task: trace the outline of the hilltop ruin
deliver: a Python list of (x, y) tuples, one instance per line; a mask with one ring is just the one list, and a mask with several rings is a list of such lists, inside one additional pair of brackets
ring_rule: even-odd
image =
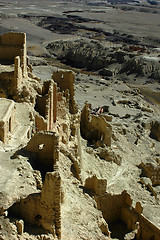
[[(116, 116), (110, 112), (106, 105), (106, 111), (99, 115), (93, 111), (91, 105), (87, 101), (81, 113), (75, 101), (75, 75), (73, 71), (59, 69), (53, 73), (51, 78), (43, 82), (33, 74), (27, 55), (26, 34), (12, 32), (0, 36), (0, 139), (2, 166), (6, 172), (6, 176), (2, 177), (0, 191), (0, 239), (112, 239), (112, 232), (116, 231), (117, 223), (124, 224), (126, 232), (123, 239), (160, 240), (160, 229), (143, 214), (143, 208), (140, 202), (134, 202), (135, 208), (132, 202), (132, 197), (126, 190), (118, 194), (108, 192), (109, 187), (103, 166), (112, 167), (111, 165), (104, 165), (113, 163), (115, 167), (123, 165), (123, 152), (115, 147), (115, 143), (126, 135), (127, 129), (116, 129), (122, 126), (111, 118)], [(138, 166), (146, 172), (147, 177), (151, 179), (154, 185), (159, 185), (159, 172), (145, 163)], [(151, 183), (150, 188), (155, 194), (154, 198), (159, 202), (159, 193), (154, 190)], [(88, 143), (87, 155), (81, 141)], [(99, 169), (95, 169), (98, 161), (102, 161)], [(128, 104), (128, 102), (120, 101), (115, 104)], [(150, 128), (151, 134), (155, 132), (151, 124)], [(93, 169), (97, 170), (97, 174), (92, 173)], [(76, 233), (76, 225), (80, 225)], [(90, 155), (89, 160), (84, 157)], [(114, 168), (109, 169), (110, 174)], [(91, 162), (86, 166), (87, 161)], [(115, 229), (112, 228), (115, 223)]]

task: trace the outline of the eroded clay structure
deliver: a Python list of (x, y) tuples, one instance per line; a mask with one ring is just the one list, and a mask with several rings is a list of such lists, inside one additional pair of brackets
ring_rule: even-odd
[(9, 137), (9, 133), (12, 134), (15, 127), (16, 126), (14, 114), (14, 108), (15, 104), (14, 101), (8, 99), (2, 98), (0, 98), (0, 140), (4, 142), (5, 143), (7, 142)]
[(27, 65), (26, 44), (26, 34), (24, 33), (7, 33), (1, 36), (0, 37), (0, 69), (1, 71), (0, 76), (1, 84), (1, 88), (6, 94), (6, 96), (13, 93), (17, 88), (20, 88), (22, 81), (23, 78), (27, 78), (28, 74), (27, 73)]
[(53, 126), (56, 121), (57, 115), (57, 87), (56, 83), (52, 80), (48, 80), (50, 81), (44, 81), (42, 89), (42, 95), (37, 96), (36, 101), (35, 110), (40, 114), (36, 114), (36, 125), (37, 131), (44, 130), (53, 130)]
[(81, 132), (82, 136), (90, 142), (94, 142), (95, 143), (99, 141), (101, 141), (108, 146), (112, 145), (111, 144), (112, 129), (111, 124), (106, 121), (107, 117), (102, 115), (94, 114), (91, 111), (90, 106), (87, 102), (82, 110), (81, 117)]
[(72, 71), (66, 70), (67, 71), (61, 70), (57, 70), (57, 71), (53, 73), (52, 77), (53, 79), (57, 84), (57, 86), (62, 90), (60, 91), (64, 91), (66, 95), (69, 93), (69, 109), (72, 114), (77, 112), (76, 107), (74, 96), (75, 93), (74, 86), (75, 77)]
[(99, 179), (95, 176), (91, 177), (93, 178), (87, 178), (85, 182), (85, 187), (90, 193), (94, 194), (96, 199), (97, 205), (98, 208), (102, 210), (103, 216), (106, 221), (109, 225), (113, 225), (116, 230), (116, 224), (121, 221), (125, 224), (128, 228), (129, 233), (125, 235), (124, 239), (128, 240), (133, 239), (138, 239), (136, 240), (144, 239), (148, 240), (153, 239), (159, 240), (160, 232), (158, 228), (152, 224), (152, 222), (147, 219), (143, 214), (143, 209), (139, 201), (136, 203), (135, 207), (133, 207), (132, 200), (129, 194), (125, 191), (118, 195), (119, 194), (116, 195), (110, 194), (106, 192), (107, 184), (106, 180), (104, 179)]
[(41, 193), (33, 194), (29, 195), (26, 199), (21, 200), (20, 203), (15, 204), (10, 208), (9, 213), (14, 216), (21, 218), (27, 223), (37, 226), (41, 227), (47, 231), (53, 234), (54, 238), (57, 235), (59, 240), (61, 237), (61, 211), (60, 207), (61, 201), (61, 179), (58, 171), (53, 171), (55, 172), (49, 172), (46, 174), (44, 183), (42, 189)]
[[(41, 232), (53, 235), (50, 239), (63, 239), (63, 231), (61, 227), (65, 224), (63, 217), (62, 204), (68, 204), (67, 196), (65, 199), (65, 186), (69, 192), (69, 187), (66, 179), (70, 173), (74, 179), (73, 184), (81, 184), (81, 188), (89, 194), (96, 202), (98, 211), (101, 211), (102, 216), (97, 216), (97, 220), (101, 233), (105, 235), (105, 239), (110, 239), (110, 231), (108, 225), (119, 220), (123, 221), (128, 228), (130, 234), (140, 240), (159, 240), (160, 234), (160, 230), (144, 217), (142, 213), (142, 208), (140, 203), (136, 203), (136, 207), (132, 207), (132, 201), (130, 195), (125, 191), (118, 195), (114, 195), (107, 193), (107, 180), (98, 178), (95, 174), (85, 179), (83, 177), (83, 166), (86, 163), (81, 154), (81, 140), (80, 135), (90, 143), (96, 146), (104, 146), (111, 147), (112, 143), (112, 117), (105, 114), (98, 114), (92, 111), (90, 104), (86, 103), (80, 115), (75, 102), (74, 93), (74, 81), (75, 77), (73, 71), (58, 70), (54, 72), (51, 79), (47, 80), (42, 84), (31, 72), (31, 66), (27, 68), (26, 43), (26, 36), (22, 33), (9, 33), (0, 37), (0, 82), (1, 86), (0, 111), (0, 140), (5, 143), (8, 142), (9, 136), (14, 134), (14, 129), (16, 125), (16, 121), (14, 117), (14, 109), (15, 103), (24, 103), (29, 105), (31, 110), (28, 113), (29, 117), (34, 124), (26, 142), (23, 146), (18, 147), (12, 157), (12, 161), (27, 162), (31, 171), (34, 181), (28, 184), (26, 193), (23, 190), (24, 186), (21, 186), (16, 196), (11, 201), (2, 196), (5, 201), (5, 208), (2, 203), (0, 206), (0, 215), (4, 216), (7, 210), (10, 217), (17, 219), (16, 224), (18, 235), (23, 235), (23, 224), (30, 224), (41, 228)], [(113, 154), (104, 148), (105, 161), (109, 161)], [(18, 171), (23, 171), (26, 167), (17, 167)], [(148, 166), (142, 166), (148, 175)], [(132, 239), (129, 235), (125, 235), (125, 239)], [(23, 177), (21, 172), (15, 176)], [(23, 129), (23, 124), (17, 123)], [(6, 99), (12, 96), (12, 100)], [(118, 160), (115, 160), (116, 165)], [(17, 91), (21, 88), (20, 92)]]
[[(0, 81), (2, 89), (0, 102), (1, 112), (1, 120), (0, 131), (1, 141), (7, 142), (10, 134), (12, 139), (13, 130), (15, 126), (14, 111), (15, 102), (5, 98), (11, 95), (14, 100), (21, 102), (28, 102), (34, 90), (33, 110), (30, 114), (31, 119), (35, 122), (35, 126), (32, 126), (32, 130), (31, 134), (27, 135), (30, 140), (25, 148), (17, 152), (19, 156), (24, 155), (31, 159), (32, 165), (35, 170), (34, 175), (37, 182), (37, 188), (41, 190), (40, 193), (30, 194), (22, 198), (20, 202), (13, 204), (9, 209), (10, 214), (24, 220), (24, 224), (27, 223), (41, 227), (46, 231), (52, 233), (54, 237), (61, 238), (61, 177), (58, 169), (59, 161), (59, 153), (61, 148), (61, 154), (69, 154), (73, 162), (73, 168), (77, 177), (79, 178), (79, 156), (77, 132), (79, 131), (79, 120), (75, 106), (74, 93), (74, 74), (71, 70), (67, 72), (63, 70), (53, 74), (53, 79), (47, 80), (40, 86), (39, 79), (32, 75), (31, 71), (31, 67), (27, 67), (26, 44), (26, 35), (22, 33), (8, 33), (0, 37), (1, 64)], [(72, 154), (64, 149), (66, 144), (70, 150), (69, 142), (74, 138), (72, 146), (73, 149)], [(36, 83), (37, 92), (35, 94), (34, 88), (28, 81), (30, 79)], [(1, 211), (3, 215), (3, 206), (1, 206)], [(19, 122), (17, 127), (21, 127)], [(18, 221), (17, 228), (19, 226)]]

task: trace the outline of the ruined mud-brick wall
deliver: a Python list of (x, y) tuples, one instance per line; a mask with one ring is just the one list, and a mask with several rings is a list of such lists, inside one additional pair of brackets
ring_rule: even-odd
[(68, 97), (66, 96), (61, 92), (57, 92), (57, 117), (56, 126), (55, 124), (54, 129), (56, 129), (59, 135), (59, 139), (60, 143), (62, 143), (67, 144), (71, 135), (71, 126), (73, 121), (72, 118), (71, 114), (69, 112), (69, 104)]
[(36, 125), (37, 131), (44, 130), (53, 130), (54, 124), (56, 122), (57, 114), (57, 87), (56, 82), (55, 84), (53, 80), (48, 80), (44, 81), (42, 89), (42, 95), (38, 95), (36, 99), (36, 103), (35, 107), (36, 111), (42, 116), (36, 116)]
[(42, 90), (42, 95), (44, 95), (44, 97), (47, 93), (48, 97), (46, 102), (45, 115), (46, 120), (47, 118), (48, 126), (48, 130), (52, 130), (53, 128), (54, 123), (56, 122), (57, 112), (57, 85), (54, 81), (50, 80), (49, 82), (44, 82)]
[(134, 230), (135, 228), (135, 223), (138, 222), (139, 222), (139, 230), (136, 237), (137, 240), (152, 240), (150, 239), (159, 240), (160, 238), (160, 229), (158, 228), (151, 222), (147, 219), (145, 217), (142, 213), (143, 209), (140, 203), (138, 201), (136, 204), (135, 209), (132, 205), (132, 201), (129, 195), (129, 194), (126, 193), (125, 202), (121, 210), (121, 220), (126, 224), (128, 228)]
[(111, 223), (115, 222), (119, 219), (121, 218), (121, 211), (123, 204), (124, 206), (125, 200), (125, 192), (124, 192), (121, 194), (117, 195), (113, 195), (106, 192), (106, 194), (104, 191), (104, 194), (99, 196), (96, 200), (97, 202), (97, 207), (102, 210), (103, 216), (107, 223)]
[(36, 132), (43, 131), (47, 131), (48, 127), (47, 126), (47, 121), (45, 120), (43, 116), (42, 116), (36, 112), (35, 115), (35, 122)]
[(57, 70), (57, 72), (54, 72), (52, 76), (52, 79), (56, 82), (58, 87), (67, 94), (68, 91), (69, 95), (69, 107), (70, 113), (74, 114), (75, 113), (77, 112), (76, 105), (74, 97), (75, 93), (74, 84), (75, 80), (75, 76), (73, 72), (68, 70)]
[(9, 213), (10, 215), (20, 219), (24, 219), (24, 226), (27, 222), (31, 225), (36, 225), (41, 227), (46, 231), (53, 234), (54, 237), (58, 236), (58, 239), (61, 239), (61, 178), (57, 167), (54, 172), (47, 172), (45, 176), (45, 181), (44, 181), (41, 193), (37, 193), (29, 195), (27, 198), (19, 200), (21, 201), (17, 203), (15, 203), (11, 208), (10, 206)]
[[(160, 239), (160, 229), (159, 229), (142, 214), (143, 209), (140, 203), (141, 202), (137, 202), (135, 207), (132, 206), (132, 200), (129, 194), (125, 191), (124, 190), (121, 194), (115, 195), (103, 191), (95, 195), (95, 199), (97, 203), (97, 208), (101, 210), (104, 218), (108, 224), (113, 223), (119, 221), (123, 221), (131, 232), (133, 231), (134, 237), (138, 240), (149, 240), (153, 239), (156, 240)], [(98, 183), (103, 186), (105, 181), (101, 179), (102, 180)], [(135, 227), (138, 222), (139, 229), (138, 227), (135, 232)], [(88, 189), (87, 185), (87, 181), (85, 185)], [(93, 188), (93, 186), (89, 188)]]
[[(74, 172), (74, 176), (78, 179), (80, 180), (81, 176), (80, 177), (81, 169), (81, 159), (80, 128), (80, 117), (79, 112), (72, 113), (71, 114), (69, 104), (70, 106), (70, 99), (69, 88), (64, 91), (62, 91), (58, 86), (57, 91), (57, 120), (55, 125), (54, 123), (54, 128), (57, 132), (59, 136), (60, 151), (67, 157), (71, 160), (72, 164), (71, 171)], [(63, 81), (67, 81), (67, 78), (64, 77)], [(74, 100), (74, 96), (73, 94), (73, 98)]]
[(54, 165), (58, 161), (59, 153), (59, 138), (56, 132), (47, 132), (40, 131), (34, 135), (28, 144), (25, 148), (26, 151), (33, 153), (33, 155), (35, 159), (35, 163), (37, 167), (41, 170), (41, 169), (46, 172), (49, 171), (53, 171)]
[(13, 133), (13, 131), (15, 127), (16, 123), (15, 124), (15, 119), (14, 108), (15, 104), (12, 100), (4, 99), (0, 98), (0, 104), (1, 108), (0, 115), (0, 140), (4, 142), (5, 143), (7, 143), (9, 138), (9, 133)]
[(87, 191), (92, 191), (90, 192), (97, 194), (95, 195), (100, 195), (105, 193), (106, 191), (107, 184), (107, 180), (105, 179), (99, 179), (95, 176), (97, 175), (93, 175), (92, 177), (88, 177), (85, 181), (85, 189), (89, 190)]
[[(65, 91), (60, 89), (57, 85), (53, 80), (46, 80), (43, 84), (42, 91), (42, 95), (38, 95), (36, 100), (35, 111), (36, 109), (35, 115), (36, 131), (37, 133), (42, 130), (45, 131), (49, 130), (51, 132), (57, 132), (59, 139), (60, 150), (65, 156), (69, 157), (72, 162), (72, 167), (76, 177), (80, 180), (81, 151), (79, 147), (80, 143), (80, 139), (79, 126), (80, 128), (79, 119), (79, 113), (70, 113), (70, 97), (69, 90), (67, 84)], [(63, 71), (64, 74), (63, 81), (66, 82), (68, 81), (68, 75), (69, 74), (65, 75), (65, 71)], [(73, 95), (73, 102), (75, 102), (74, 97), (74, 91), (72, 91)], [(74, 87), (69, 85), (70, 89), (74, 90)], [(72, 71), (71, 73), (72, 79), (74, 79)], [(75, 83), (71, 80), (71, 84)], [(44, 158), (45, 160), (45, 155)]]
[(22, 69), (23, 75), (25, 78), (27, 75), (27, 65), (26, 46), (26, 35), (25, 33), (21, 33), (9, 32), (11, 33), (7, 33), (1, 36), (0, 37), (0, 62), (5, 63), (5, 62), (14, 63), (14, 59), (16, 56), (20, 56), (20, 61)]
[[(37, 132), (42, 130), (46, 131), (57, 131), (59, 135), (59, 141), (64, 143), (64, 144), (68, 143), (71, 136), (75, 136), (79, 128), (79, 121), (78, 114), (70, 113), (70, 105), (72, 105), (72, 110), (75, 105), (71, 104), (70, 99), (70, 91), (72, 98), (72, 103), (76, 104), (75, 103), (74, 96), (74, 76), (73, 72), (66, 72), (61, 70), (58, 72), (62, 78), (62, 72), (63, 74), (63, 81), (65, 86), (63, 91), (60, 87), (56, 87), (58, 83), (56, 83), (52, 80), (48, 80), (44, 81), (42, 89), (42, 95), (38, 95), (36, 101), (35, 110), (37, 111), (35, 115), (36, 127)], [(69, 84), (67, 84), (70, 78)]]
[(58, 167), (59, 153), (59, 138), (56, 132), (42, 132), (42, 131), (35, 134), (24, 149), (20, 151), (22, 151), (25, 155), (30, 157), (34, 169), (41, 171), (40, 176), (44, 179), (41, 192), (37, 193), (31, 194), (24, 199), (22, 199), (17, 203), (10, 207), (9, 212), (10, 215), (24, 220), (24, 224), (28, 223), (32, 225), (37, 225), (41, 227), (46, 231), (51, 233), (59, 239), (61, 238), (61, 178)]
[(59, 70), (56, 72), (54, 72), (52, 76), (57, 85), (57, 96), (56, 117), (56, 121), (53, 125), (53, 129), (58, 133), (59, 137), (59, 141), (60, 149), (61, 153), (62, 153), (71, 160), (72, 164), (71, 170), (76, 178), (80, 180), (81, 176), (80, 177), (81, 169), (81, 160), (80, 137), (80, 122), (79, 113), (77, 110), (75, 101), (74, 96), (75, 98), (75, 93), (74, 84), (75, 76), (73, 72), (71, 71)]
[(7, 64), (14, 64), (14, 68), (13, 70), (8, 72), (7, 70), (0, 73), (0, 80), (2, 85), (5, 91), (6, 90), (8, 94), (8, 95), (12, 95), (17, 89), (21, 87), (22, 79), (28, 77), (27, 69), (27, 65), (26, 44), (26, 34), (24, 33), (18, 33), (10, 32), (0, 36), (0, 63), (4, 66)]
[(1, 84), (3, 87), (5, 92), (9, 95), (16, 90), (18, 90), (21, 86), (22, 80), (23, 78), (22, 69), (20, 65), (20, 57), (18, 56), (17, 55), (14, 59), (14, 67), (13, 71), (8, 72), (7, 69), (5, 72), (1, 72), (0, 75), (0, 80)]
[(80, 126), (81, 132), (82, 137), (86, 139), (90, 142), (95, 143), (100, 140), (109, 147), (111, 144), (112, 128), (111, 126), (102, 115), (98, 115), (92, 114), (90, 108), (89, 110), (89, 105), (87, 102), (82, 110)]
[(11, 85), (16, 89), (18, 89), (21, 85), (23, 76), (22, 71), (20, 60), (20, 57), (18, 56), (16, 56), (14, 62), (14, 80), (12, 84)]
[(123, 206), (125, 203), (126, 193), (125, 191), (120, 194), (116, 195), (112, 194), (106, 192), (107, 184), (107, 180), (105, 179), (100, 179), (95, 175), (91, 176), (93, 177), (88, 177), (85, 181), (84, 187), (87, 192), (94, 194), (94, 197), (97, 203), (97, 208), (101, 210), (104, 218), (105, 219), (107, 223), (112, 223), (117, 221), (121, 216), (121, 210)]

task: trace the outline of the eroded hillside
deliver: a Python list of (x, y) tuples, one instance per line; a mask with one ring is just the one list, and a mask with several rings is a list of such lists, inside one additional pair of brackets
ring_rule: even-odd
[[(87, 239), (121, 239), (158, 240), (160, 236), (160, 157), (159, 146), (160, 142), (159, 99), (160, 59), (159, 40), (157, 24), (159, 5), (153, 6), (149, 3), (140, 1), (135, 5), (112, 5), (96, 1), (92, 3), (88, 1), (70, 2), (47, 2), (47, 5), (40, 1), (35, 3), (20, 1), (16, 3), (2, 3), (1, 18), (1, 33), (7, 33), (0, 36), (0, 165), (1, 172), (0, 189), (0, 239)], [(142, 23), (145, 16), (147, 27), (149, 18), (151, 29), (149, 33)], [(27, 42), (26, 34), (16, 32), (27, 31)], [(131, 20), (125, 23), (129, 15)], [(133, 26), (137, 28), (135, 32)]]
[[(0, 73), (1, 83), (1, 126), (0, 130), (1, 142), (1, 168), (6, 175), (2, 175), (0, 200), (1, 208), (1, 239), (40, 239), (123, 239), (128, 239), (132, 236), (141, 239), (159, 238), (159, 138), (159, 108), (155, 105), (146, 101), (138, 88), (130, 87), (118, 79), (114, 82), (95, 76), (97, 80), (97, 85), (93, 84), (93, 79), (87, 80), (84, 74), (77, 74), (76, 81), (86, 79), (83, 85), (86, 95), (91, 91), (103, 95), (104, 100), (99, 108), (94, 107), (99, 96), (94, 95), (95, 101), (92, 105), (86, 102), (81, 112), (75, 101), (75, 74), (70, 70), (55, 69), (50, 80), (45, 80), (42, 84), (40, 79), (34, 75), (26, 54), (26, 38), (24, 33), (9, 33), (1, 36), (1, 69), (6, 69)], [(19, 43), (19, 51), (17, 47), (17, 39), (21, 39), (23, 44)], [(10, 48), (10, 55), (4, 54)], [(12, 72), (8, 67), (12, 65)]]

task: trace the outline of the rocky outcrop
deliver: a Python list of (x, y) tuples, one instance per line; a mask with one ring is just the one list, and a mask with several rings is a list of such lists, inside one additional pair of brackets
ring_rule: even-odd
[(101, 44), (96, 41), (80, 41), (78, 40), (74, 42), (69, 41), (65, 42), (61, 41), (49, 44), (47, 48), (52, 55), (54, 53), (58, 57), (56, 58), (65, 60), (65, 62), (75, 67), (82, 68), (84, 68), (88, 70), (92, 70), (96, 71), (97, 70), (102, 69), (113, 63), (117, 62), (119, 63), (123, 63), (125, 53), (121, 51), (115, 52), (111, 51), (113, 50), (109, 48), (104, 48), (102, 44)]
[(89, 191), (90, 191), (90, 193), (98, 195), (104, 194), (106, 191), (107, 184), (107, 180), (105, 179), (98, 179), (96, 175), (95, 175), (91, 177), (90, 177), (85, 180), (84, 188)]
[(157, 160), (158, 161), (154, 160), (149, 160), (151, 161), (147, 160), (149, 161), (145, 163), (142, 163), (138, 166), (142, 169), (142, 175), (146, 177), (150, 178), (151, 182), (151, 184), (149, 183), (151, 185), (155, 186), (159, 186), (160, 184), (160, 178), (159, 174), (160, 170), (159, 161)]
[(157, 140), (158, 141), (160, 141), (160, 122), (155, 120), (155, 121), (152, 122), (150, 132), (150, 137)]
[[(125, 46), (120, 49), (115, 50), (114, 47), (105, 47), (97, 41), (79, 40), (74, 41), (59, 41), (52, 43), (48, 44), (47, 48), (49, 52), (65, 63), (74, 67), (81, 68), (85, 69), (89, 71), (99, 71), (102, 76), (111, 77), (117, 74), (128, 74), (126, 75), (135, 74), (137, 78), (139, 76), (144, 76), (155, 79), (159, 79), (160, 75), (159, 60), (158, 53), (154, 52), (154, 51), (148, 54), (145, 48), (138, 46), (130, 46), (129, 50)], [(113, 72), (113, 64), (116, 64), (116, 68)]]

